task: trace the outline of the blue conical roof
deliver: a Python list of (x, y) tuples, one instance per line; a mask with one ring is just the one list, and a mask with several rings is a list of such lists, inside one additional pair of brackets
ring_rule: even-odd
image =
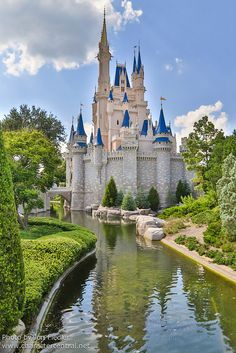
[(123, 98), (123, 103), (128, 103), (128, 97), (126, 91)]
[(124, 116), (123, 120), (122, 127), (129, 127), (130, 125), (130, 118), (128, 110), (125, 110)]
[(85, 132), (84, 127), (82, 115), (81, 111), (78, 119), (78, 123), (76, 133), (81, 136), (87, 136)]
[(139, 74), (142, 66), (141, 56), (140, 49), (139, 47), (138, 60), (137, 67), (137, 71)]
[(135, 73), (137, 69), (136, 58), (135, 52), (134, 54), (133, 67), (133, 73)]
[(91, 132), (90, 139), (90, 144), (93, 144), (93, 132)]
[(110, 90), (108, 98), (108, 100), (113, 101), (114, 99), (113, 100), (113, 95), (112, 90)]
[(70, 144), (73, 140), (75, 131), (74, 130), (74, 126), (72, 122), (72, 124), (69, 138), (69, 142)]
[(168, 133), (169, 132), (165, 122), (165, 119), (162, 107), (160, 113), (159, 121), (156, 133), (160, 134), (164, 133)]
[(153, 143), (171, 143), (170, 139), (167, 137), (157, 137)]
[(142, 126), (141, 136), (144, 135), (142, 136), (147, 136), (148, 130), (148, 121), (146, 118), (143, 122), (143, 128)]
[(104, 145), (102, 139), (101, 131), (99, 127), (97, 131), (96, 141), (95, 145), (98, 146), (103, 146)]

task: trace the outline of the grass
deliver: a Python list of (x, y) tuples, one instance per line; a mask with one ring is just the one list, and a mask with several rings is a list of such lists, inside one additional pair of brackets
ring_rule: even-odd
[(47, 294), (54, 283), (64, 272), (68, 268), (76, 261), (77, 261), (85, 254), (95, 247), (96, 239), (95, 235), (87, 229), (80, 226), (67, 223), (55, 219), (47, 218), (31, 218), (29, 222), (29, 230), (21, 232), (22, 244), (25, 268), (26, 296), (24, 314), (24, 321), (29, 324), (37, 313), (45, 295)]
[(174, 234), (178, 233), (179, 230), (187, 228), (186, 227), (186, 225), (185, 225), (183, 220), (181, 219), (169, 219), (167, 223), (164, 227), (164, 230), (165, 234)]

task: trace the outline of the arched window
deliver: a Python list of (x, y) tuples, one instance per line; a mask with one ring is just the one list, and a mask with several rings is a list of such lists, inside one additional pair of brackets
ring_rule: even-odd
[(117, 125), (119, 125), (119, 120), (117, 120)]

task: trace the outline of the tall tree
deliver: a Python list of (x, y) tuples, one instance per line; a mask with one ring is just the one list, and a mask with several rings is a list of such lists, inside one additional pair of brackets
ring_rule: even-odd
[(194, 123), (194, 128), (192, 132), (187, 139), (186, 150), (183, 154), (188, 169), (196, 171), (196, 176), (195, 181), (197, 186), (201, 189), (206, 190), (206, 182), (207, 180), (206, 173), (209, 168), (209, 163), (215, 142), (224, 139), (223, 131), (216, 129), (213, 123), (209, 121), (208, 117), (206, 116)]
[[(20, 225), (27, 227), (28, 216), (31, 210), (36, 207), (42, 207), (42, 202), (40, 196), (40, 192), (44, 192), (53, 185), (56, 168), (60, 162), (59, 154), (57, 148), (42, 134), (44, 133), (34, 130), (31, 131), (25, 130), (10, 132), (4, 132), (4, 138), (12, 172), (16, 206), (22, 205), (24, 210), (24, 222)], [(22, 221), (21, 217), (19, 217), (19, 221)]]
[(3, 143), (2, 133), (0, 130), (0, 335), (10, 333), (12, 328), (18, 323), (18, 319), (21, 318), (23, 309), (25, 292), (23, 258), (20, 243), (16, 209), (14, 200), (12, 179), (9, 165)]
[(113, 177), (112, 176), (106, 186), (104, 194), (102, 201), (102, 204), (103, 206), (112, 207), (116, 205), (117, 195), (117, 188)]
[(236, 158), (231, 153), (225, 160), (223, 165), (222, 178), (218, 181), (217, 186), (217, 190), (220, 209), (220, 214), (223, 228), (225, 229), (226, 234), (231, 241), (236, 241)]
[(43, 132), (46, 137), (50, 140), (58, 147), (60, 143), (65, 141), (65, 129), (62, 124), (58, 119), (58, 118), (51, 113), (47, 113), (44, 109), (34, 107), (33, 105), (31, 108), (26, 105), (20, 105), (19, 110), (15, 108), (12, 108), (9, 114), (4, 116), (5, 117), (1, 123), (2, 129), (4, 131), (15, 131), (23, 129), (36, 130)]
[(149, 191), (148, 198), (149, 203), (152, 210), (154, 211), (158, 211), (160, 204), (160, 200), (159, 195), (157, 191), (153, 186)]

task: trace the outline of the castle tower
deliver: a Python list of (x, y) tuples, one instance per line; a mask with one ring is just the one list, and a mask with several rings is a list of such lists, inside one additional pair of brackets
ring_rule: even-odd
[(168, 206), (168, 199), (170, 191), (170, 184), (171, 174), (170, 176), (171, 166), (170, 161), (172, 144), (170, 138), (170, 133), (166, 125), (164, 115), (163, 108), (161, 108), (159, 120), (156, 135), (157, 136), (154, 142), (154, 150), (156, 153), (157, 158), (156, 163), (156, 180), (157, 190), (159, 194), (162, 207)]
[(100, 42), (99, 43), (99, 52), (97, 56), (99, 63), (99, 68), (98, 89), (94, 97), (93, 110), (93, 119), (95, 130), (96, 132), (99, 126), (101, 131), (101, 132), (105, 146), (107, 147), (108, 143), (108, 128), (107, 105), (107, 98), (109, 94), (110, 88), (110, 75), (109, 68), (111, 57), (107, 36), (106, 21), (105, 10), (104, 15), (103, 25)]
[(71, 185), (72, 189), (71, 204), (71, 210), (84, 210), (84, 156), (87, 152), (87, 136), (85, 132), (84, 127), (82, 115), (82, 111), (81, 110), (79, 115), (77, 127), (76, 131), (74, 135), (74, 143), (72, 147), (72, 178)]
[(102, 174), (103, 160), (103, 150), (104, 144), (102, 138), (101, 130), (98, 126), (97, 133), (97, 134), (95, 138), (94, 147), (94, 164), (96, 172), (95, 184), (94, 187), (95, 203), (100, 203), (102, 198), (103, 192), (104, 186), (105, 188), (104, 182), (104, 178)]

